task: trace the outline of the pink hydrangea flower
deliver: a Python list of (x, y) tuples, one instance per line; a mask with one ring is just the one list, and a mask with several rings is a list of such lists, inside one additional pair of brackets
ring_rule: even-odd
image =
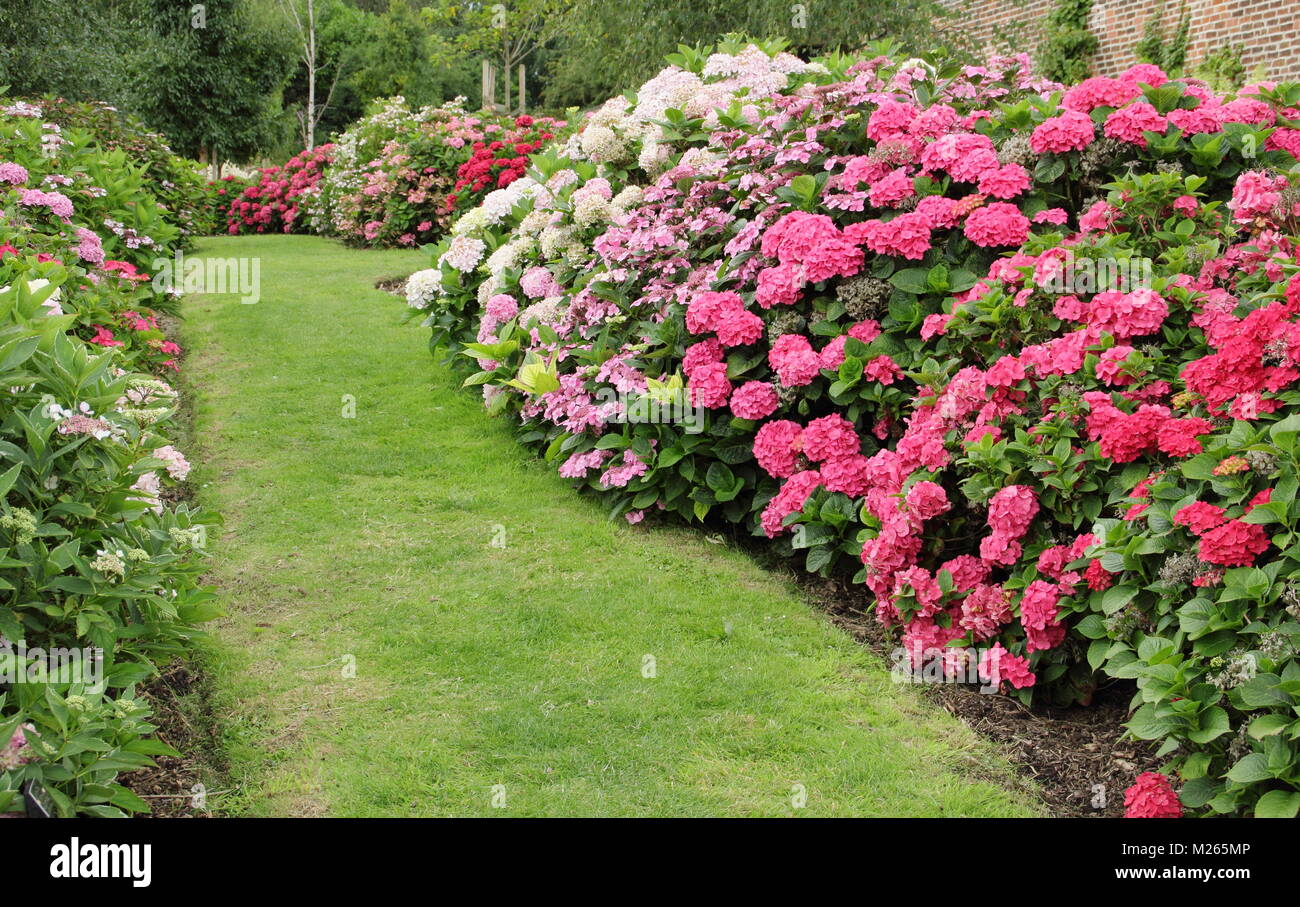
[(977, 245), (985, 247), (1018, 246), (1024, 243), (1029, 234), (1030, 222), (1015, 205), (1004, 202), (998, 202), (975, 210), (969, 215), (963, 228), (966, 236)]
[(805, 428), (803, 434), (803, 452), (811, 460), (816, 462), (849, 456), (860, 453), (861, 441), (852, 423), (841, 416), (833, 414), (812, 420)]
[(730, 406), (732, 412), (738, 419), (759, 420), (768, 417), (777, 409), (779, 400), (776, 390), (770, 383), (756, 380), (741, 384), (731, 395)]
[(799, 457), (802, 451), (802, 427), (791, 420), (773, 420), (762, 425), (756, 434), (753, 446), (753, 452), (756, 460), (761, 468), (774, 478), (786, 478), (797, 472)]

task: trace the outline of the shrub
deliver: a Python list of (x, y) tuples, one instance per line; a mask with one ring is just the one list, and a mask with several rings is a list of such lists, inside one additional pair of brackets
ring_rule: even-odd
[(145, 167), (132, 161), (125, 150), (101, 148), (94, 134), (77, 129), (66, 130), (44, 119), (41, 105), (18, 101), (0, 107), (7, 128), (0, 135), (0, 159), (10, 166), (8, 177), (0, 182), (5, 188), (16, 187), (11, 209), (16, 220), (37, 226), (40, 232), (57, 235), (67, 234), (70, 214), (75, 205), (77, 221), (91, 231), (103, 234), (100, 246), (106, 259), (127, 261), (138, 268), (148, 268), (155, 258), (180, 244), (181, 235), (170, 214), (149, 191)]
[(143, 186), (179, 231), (182, 244), (188, 249), (191, 237), (213, 233), (219, 218), (207, 203), (202, 165), (174, 154), (163, 135), (150, 131), (137, 119), (101, 102), (75, 102), (60, 98), (44, 98), (34, 103), (42, 110), (41, 119), (64, 130), (73, 129), (90, 134), (99, 148), (109, 151), (121, 150), (140, 171)]
[(513, 120), (486, 113), (471, 115), (463, 111), (462, 100), (412, 113), (401, 97), (386, 100), (379, 110), (339, 136), (335, 162), (327, 171), (309, 211), (316, 231), (337, 234), (351, 243), (374, 245), (418, 245), (442, 235), (456, 210), (472, 208), (491, 189), (503, 186), (522, 175), (528, 157), (565, 125), (561, 120), (523, 116)]
[[(116, 780), (119, 773), (151, 765), (150, 756), (174, 751), (149, 736), (148, 709), (135, 687), (191, 644), (198, 623), (216, 616), (211, 592), (198, 585), (209, 517), (176, 500), (190, 465), (169, 440), (177, 393), (150, 369), (175, 365), (176, 348), (161, 333), (150, 304), (159, 303), (135, 262), (171, 251), (180, 231), (142, 185), (139, 170), (121, 149), (104, 152), (79, 131), (43, 128), (29, 105), (15, 105), (0, 114), (0, 202), (9, 214), (0, 224), (0, 386), (7, 388), (0, 409), (0, 813), (21, 808), (20, 789), (31, 782), (46, 791), (58, 815), (115, 816), (149, 807)], [(103, 659), (50, 664), (55, 650), (100, 650)]]
[[(1291, 326), (1300, 309), (1294, 240), (1300, 87), (1259, 85), (1228, 98), (1145, 65), (1067, 88), (1032, 77), (1024, 56), (963, 68), (877, 58), (809, 63), (749, 50), (681, 57), (631, 98), (611, 101), (563, 148), (533, 156), (533, 171), (455, 222), (410, 301), (419, 307), (437, 275), (439, 295), (421, 311), (434, 340), (483, 392), (490, 411), (518, 419), (521, 439), (633, 523), (654, 512), (742, 527), (818, 572), (851, 571), (875, 593), (878, 620), (899, 629), (910, 657), (997, 683), (1021, 700), (1088, 701), (1099, 682), (1137, 681), (1130, 732), (1160, 742), (1190, 810), (1293, 815), (1300, 803), (1295, 765), (1300, 668), (1295, 659), (1292, 438), (1300, 432)], [(1150, 778), (1133, 793), (1133, 815), (1169, 813)]]
[(330, 162), (334, 147), (331, 143), (298, 153), (283, 165), (260, 168), (251, 182), (230, 201), (226, 211), (227, 230), (228, 234), (276, 232), (309, 232), (309, 224), (300, 215), (300, 204), (313, 197), (317, 186)]

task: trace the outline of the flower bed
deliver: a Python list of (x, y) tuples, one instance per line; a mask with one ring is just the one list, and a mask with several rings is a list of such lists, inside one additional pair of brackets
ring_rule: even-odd
[(20, 103), (0, 108), (0, 201), (10, 215), (0, 222), (0, 385), (8, 389), (0, 402), (0, 764), (0, 814), (23, 809), (22, 788), (36, 784), (58, 815), (120, 816), (149, 806), (116, 780), (120, 773), (151, 765), (151, 756), (174, 752), (150, 735), (149, 706), (136, 696), (136, 685), (187, 648), (199, 623), (216, 615), (212, 593), (198, 585), (210, 516), (176, 501), (190, 465), (170, 441), (177, 392), (158, 374), (174, 368), (177, 349), (159, 329), (153, 308), (162, 304), (141, 267), (176, 250), (181, 234), (168, 212), (141, 186), (139, 170), (121, 149), (105, 151), (92, 133), (44, 126), (39, 107)]
[(1300, 807), (1300, 695), (1296, 440), (1300, 433), (1300, 279), (1296, 274), (1300, 86), (1261, 84), (1228, 98), (1145, 65), (1066, 88), (1033, 78), (1023, 57), (963, 68), (881, 58), (808, 64), (754, 47), (704, 56), (684, 54), (632, 98), (613, 99), (564, 147), (534, 156), (533, 170), (454, 223), (433, 264), (408, 282), (408, 299), (492, 410), (519, 420), (522, 440), (633, 523), (654, 512), (744, 527), (818, 572), (851, 571), (875, 593), (878, 620), (898, 628), (912, 662), (998, 686), (1024, 700), (1088, 701), (1099, 682), (1134, 682), (1132, 734), (1160, 742), (1179, 793), (1170, 804), (1167, 778), (1142, 777), (1131, 792), (1130, 815), (1201, 812), (1293, 816)]
[(357, 123), (339, 138), (333, 166), (329, 167), (308, 209), (316, 232), (337, 234), (352, 244), (417, 246), (441, 236), (456, 211), (474, 207), (489, 190), (506, 185), (523, 174), (527, 157), (564, 127), (563, 121), (525, 116), (512, 119), (486, 114), (469, 115), (458, 102), (411, 112), (400, 97), (386, 100), (377, 112)]

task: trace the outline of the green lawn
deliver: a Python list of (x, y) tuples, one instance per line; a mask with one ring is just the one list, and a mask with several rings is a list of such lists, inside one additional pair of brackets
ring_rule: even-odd
[(251, 815), (728, 815), (1011, 816), (1042, 812), (993, 749), (908, 687), (892, 684), (882, 663), (814, 611), (790, 582), (693, 530), (608, 523), (604, 511), (514, 444), (509, 431), (428, 356), (425, 330), (401, 323), (403, 301), (373, 289), (374, 280), (426, 266), (418, 253), (351, 250), (322, 238), (273, 236), (206, 239), (197, 255), (260, 257), (262, 301), (252, 306), (222, 295), (188, 299), (182, 340), (189, 353), (184, 382), (194, 406), (198, 495), (226, 518), (211, 572), (228, 610), (204, 651), (231, 771), (217, 810)]

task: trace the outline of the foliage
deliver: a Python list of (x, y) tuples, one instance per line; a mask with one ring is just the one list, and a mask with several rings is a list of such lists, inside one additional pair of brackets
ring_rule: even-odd
[(501, 86), (499, 98), (480, 98), (481, 106), (489, 108), (498, 103), (506, 111), (522, 111), (525, 99), (523, 85), (512, 89), (518, 67), (530, 61), (535, 52), (556, 35), (565, 33), (567, 20), (561, 15), (572, 5), (566, 0), (509, 0), (489, 5), (465, 4), (455, 0), (438, 0), (423, 10), (425, 17), (437, 27), (432, 45), (434, 62), (444, 65), (457, 61), (490, 59), (497, 68)]
[(1228, 92), (1240, 89), (1246, 80), (1246, 69), (1242, 60), (1243, 44), (1225, 44), (1208, 52), (1205, 56), (1192, 70), (1192, 75), (1206, 82), (1215, 92)]
[[(352, 89), (359, 98), (366, 100), (402, 95), (415, 107), (443, 104), (458, 97), (478, 92), (480, 72), (478, 60), (468, 56), (435, 59), (437, 42), (428, 22), (405, 0), (389, 0), (386, 10), (380, 15), (368, 17), (369, 39), (354, 45), (360, 66), (351, 80)], [(350, 119), (355, 119), (363, 112), (359, 108)], [(356, 41), (355, 33), (349, 40)]]
[(190, 5), (161, 0), (143, 0), (148, 7), (143, 21), (149, 23), (138, 48), (131, 94), (144, 121), (167, 136), (180, 154), (207, 162), (246, 161), (277, 146), (287, 129), (282, 113), (282, 91), (293, 69), (293, 48), (284, 29), (263, 23), (278, 21), (253, 0), (211, 0), (204, 4)]
[(1046, 77), (1063, 82), (1078, 82), (1091, 74), (1093, 57), (1099, 48), (1098, 38), (1088, 30), (1088, 17), (1093, 5), (1093, 0), (1059, 0), (1046, 19), (1043, 38), (1039, 46), (1036, 62), (1040, 70)]
[[(880, 622), (901, 628), (908, 657), (1033, 698), (1086, 701), (1106, 678), (1138, 681), (1130, 732), (1162, 742), (1190, 809), (1272, 815), (1295, 807), (1295, 637), (1300, 627), (1284, 610), (1293, 539), (1285, 508), (1297, 482), (1287, 454), (1299, 372), (1291, 344), (1300, 303), (1293, 175), (1300, 146), (1300, 86), (1253, 86), (1226, 98), (1142, 64), (1115, 79), (1091, 78), (1066, 90), (1030, 75), (1026, 58), (994, 60), (984, 69), (839, 57), (812, 64), (748, 47), (712, 55), (683, 51), (660, 76), (600, 109), (565, 147), (534, 156), (534, 170), (463, 217), (407, 289), (439, 348), (461, 366), (492, 412), (511, 414), (525, 443), (632, 522), (656, 512), (749, 530), (820, 574), (853, 570), (875, 595)], [(1135, 784), (1131, 815), (1170, 814), (1158, 779)], [(1172, 552), (1190, 549), (1189, 524), (1201, 535), (1196, 555), (1170, 564)], [(1197, 494), (1216, 510), (1178, 515)], [(1203, 484), (1170, 486), (1175, 472)]]
[(200, 166), (173, 153), (162, 134), (149, 131), (137, 118), (119, 111), (101, 102), (74, 102), (59, 98), (46, 97), (35, 102), (43, 111), (43, 119), (64, 129), (73, 128), (91, 133), (97, 146), (106, 150), (121, 150), (141, 171), (145, 189), (169, 215), (180, 231), (182, 244), (188, 247), (192, 236), (211, 234), (216, 222), (206, 198), (205, 180)]
[(1143, 36), (1133, 50), (1139, 62), (1153, 64), (1170, 73), (1181, 72), (1186, 59), (1190, 34), (1191, 15), (1184, 0), (1180, 3), (1177, 29), (1168, 42), (1165, 42), (1163, 22), (1166, 8), (1162, 0), (1144, 26)]
[(883, 2), (879, 0), (852, 0), (825, 7), (812, 3), (794, 4), (780, 0), (699, 0), (689, 3), (664, 3), (645, 0), (611, 3), (600, 0), (576, 0), (558, 20), (555, 38), (544, 57), (546, 72), (545, 102), (552, 108), (592, 105), (654, 75), (660, 61), (680, 45), (697, 46), (716, 42), (718, 36), (731, 33), (774, 38), (783, 36), (791, 48), (804, 56), (853, 51), (887, 36), (918, 46), (930, 44), (933, 25), (949, 16), (944, 4), (929, 2)]
[(131, 68), (129, 55), (122, 52), (139, 41), (138, 0), (7, 0), (0, 8), (0, 83), (16, 96), (56, 95), (79, 100), (98, 99), (120, 106), (128, 102), (127, 85)]
[[(16, 101), (0, 107), (7, 128), (0, 135), (0, 160), (22, 168), (1, 185), (29, 187), (14, 200), (11, 218), (40, 232), (56, 235), (76, 245), (64, 212), (75, 208), (80, 223), (95, 232), (107, 229), (101, 241), (103, 257), (129, 262), (134, 268), (149, 269), (157, 256), (169, 254), (181, 238), (172, 215), (149, 190), (155, 176), (149, 174), (146, 163), (136, 163), (128, 151), (132, 146), (108, 139), (101, 144), (99, 134), (74, 126), (64, 131), (55, 118), (45, 118), (45, 102)], [(185, 163), (174, 161), (169, 169), (186, 172)], [(182, 207), (192, 211), (195, 206), (187, 200)]]
[[(119, 773), (151, 765), (150, 756), (174, 751), (149, 737), (148, 708), (134, 691), (162, 663), (186, 651), (198, 623), (215, 616), (211, 593), (198, 585), (209, 516), (173, 500), (190, 466), (168, 438), (177, 393), (155, 373), (174, 366), (179, 348), (166, 339), (148, 305), (162, 304), (134, 263), (171, 253), (180, 231), (144, 186), (144, 176), (122, 148), (105, 150), (79, 129), (46, 124), (36, 106), (19, 102), (0, 110), (0, 201), (7, 213), (0, 225), (0, 383), (8, 390), (0, 401), (0, 706), (0, 813), (22, 808), (18, 790), (29, 781), (45, 789), (59, 815), (117, 816), (149, 807), (115, 780)], [(76, 654), (75, 660), (49, 662), (56, 650)]]

